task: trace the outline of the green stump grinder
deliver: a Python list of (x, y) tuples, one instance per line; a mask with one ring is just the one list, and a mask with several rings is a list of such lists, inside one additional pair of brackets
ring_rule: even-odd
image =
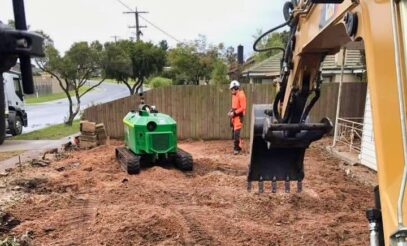
[(133, 111), (128, 113), (123, 120), (124, 125), (125, 147), (120, 147), (116, 148), (116, 158), (120, 163), (123, 169), (130, 174), (139, 174), (141, 166), (147, 166), (159, 163), (172, 163), (177, 168), (183, 171), (192, 171), (193, 167), (193, 160), (191, 155), (177, 147), (177, 130), (176, 121), (168, 115), (159, 112), (152, 106), (142, 104), (137, 112)]

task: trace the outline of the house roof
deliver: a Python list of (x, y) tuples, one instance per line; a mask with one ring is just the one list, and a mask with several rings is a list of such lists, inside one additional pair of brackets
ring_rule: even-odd
[[(279, 53), (265, 60), (246, 69), (241, 74), (246, 77), (274, 77), (280, 75), (280, 61), (282, 57), (282, 53)], [(347, 73), (351, 72), (353, 73), (357, 73), (365, 67), (363, 63), (363, 58), (361, 54), (360, 50), (346, 50), (345, 61), (345, 69)], [(324, 74), (336, 73), (341, 70), (341, 63), (338, 58), (338, 55), (328, 55), (322, 63), (322, 70)]]
[[(347, 69), (360, 69), (365, 67), (362, 55), (360, 50), (352, 50), (348, 49), (346, 51), (344, 68)], [(327, 55), (322, 65), (322, 69), (325, 70), (329, 70), (335, 69), (333, 70), (341, 69), (341, 61), (338, 61), (337, 56), (338, 55), (329, 55), (328, 57)]]
[(280, 61), (282, 57), (282, 53), (281, 52), (264, 60), (259, 63), (255, 64), (252, 66), (244, 70), (242, 73), (243, 76), (278, 76), (280, 72)]

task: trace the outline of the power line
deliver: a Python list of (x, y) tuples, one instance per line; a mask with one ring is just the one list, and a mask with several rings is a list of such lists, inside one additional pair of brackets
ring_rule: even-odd
[(142, 16), (140, 16), (141, 18), (152, 26), (166, 35), (174, 40), (179, 43), (180, 43), (182, 42), (167, 32), (163, 30), (153, 23), (144, 17)]
[(118, 2), (126, 8), (132, 11), (134, 10), (120, 0), (117, 0), (117, 2)]
[[(176, 38), (172, 35), (162, 29), (144, 17), (140, 15), (139, 17), (141, 18), (155, 28), (161, 32), (174, 40), (179, 43), (181, 43), (181, 41)], [(133, 11), (133, 9), (128, 6), (128, 5), (124, 3), (120, 0), (115, 0), (118, 2), (123, 6), (129, 10)]]

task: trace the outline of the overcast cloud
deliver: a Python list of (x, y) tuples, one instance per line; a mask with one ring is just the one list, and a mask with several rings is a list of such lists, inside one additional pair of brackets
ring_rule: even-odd
[[(284, 0), (204, 0), (200, 1), (192, 0), (121, 0), (132, 8), (138, 7), (138, 9), (150, 12), (143, 16), (179, 40), (183, 41), (196, 39), (199, 33), (205, 35), (210, 43), (216, 44), (222, 41), (227, 46), (236, 46), (240, 44), (244, 44), (246, 56), (252, 52), (253, 35), (257, 29), (267, 30), (274, 26), (283, 22), (282, 7)], [(122, 39), (128, 39), (134, 31), (126, 27), (135, 23), (133, 15), (125, 15), (121, 13), (128, 10), (116, 0), (25, 0), (27, 20), (32, 30), (42, 29), (54, 39), (55, 45), (60, 51), (66, 51), (75, 41), (90, 41), (97, 40), (104, 42), (114, 40), (111, 36), (118, 35)], [(167, 40), (170, 46), (175, 46), (176, 42), (141, 19), (141, 25), (147, 25), (148, 29), (143, 29), (143, 40), (156, 43), (163, 39)], [(3, 0), (0, 9), (0, 20), (4, 22), (13, 18), (11, 0)]]

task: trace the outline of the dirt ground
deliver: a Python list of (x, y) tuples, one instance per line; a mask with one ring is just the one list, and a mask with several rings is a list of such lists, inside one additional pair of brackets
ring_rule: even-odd
[(0, 152), (0, 161), (6, 160), (10, 158), (18, 155), (22, 153), (24, 151), (9, 151), (5, 152)]
[(328, 141), (323, 140), (311, 146), (305, 157), (305, 169), (304, 192), (284, 194), (283, 184), (279, 185), (279, 192), (274, 194), (269, 191), (261, 194), (247, 191), (245, 182), (249, 155), (247, 151), (237, 157), (230, 154), (232, 141), (210, 141), (184, 142), (180, 144), (183, 149), (193, 154), (195, 165), (193, 173), (183, 173), (170, 167), (157, 166), (142, 170), (141, 174), (130, 176), (123, 172), (115, 160), (114, 149), (121, 142), (116, 142), (90, 150), (68, 153), (64, 159), (56, 161), (45, 167), (29, 167), (13, 170), (7, 177), (0, 177), (0, 190), (14, 197), (0, 204), (1, 208), (22, 222), (9, 231), (8, 235), (29, 235), (33, 245), (368, 245), (368, 228), (364, 210), (373, 205), (372, 185), (375, 181), (375, 173), (361, 167), (349, 167), (328, 155), (324, 148)]

